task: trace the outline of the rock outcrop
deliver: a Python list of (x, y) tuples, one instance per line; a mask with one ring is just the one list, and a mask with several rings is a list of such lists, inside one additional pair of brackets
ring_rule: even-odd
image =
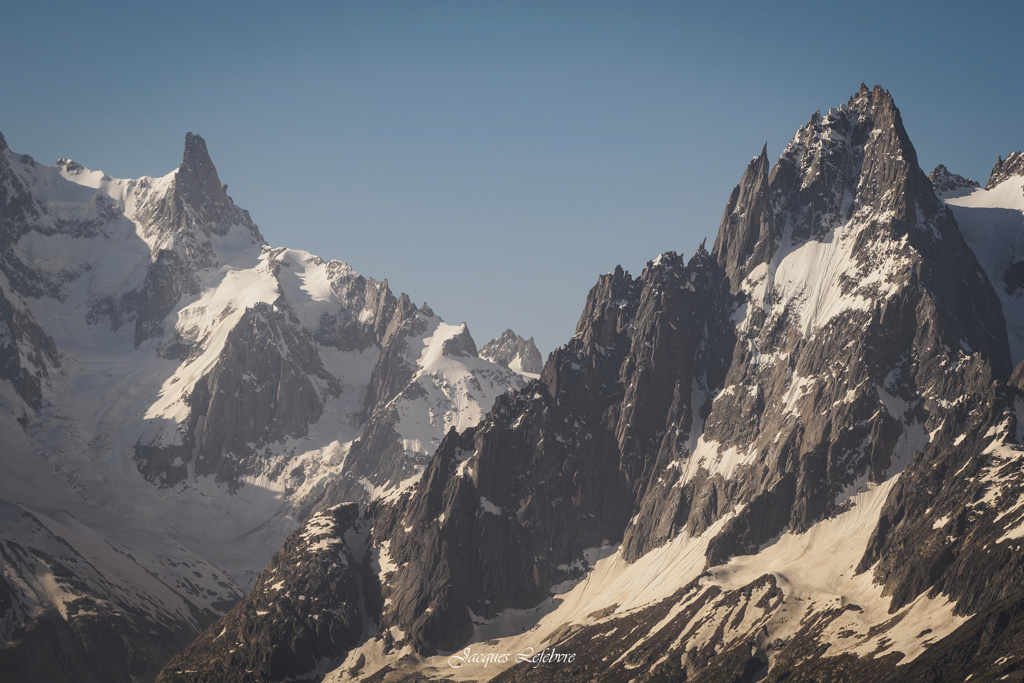
[(368, 526), (360, 520), (356, 503), (331, 508), (310, 517), (303, 526), (291, 534), (260, 575), (249, 594), (232, 608), (217, 624), (222, 628), (218, 633), (207, 632), (169, 662), (157, 680), (195, 683), (262, 680), (271, 681), (305, 678), (329, 670), (334, 659), (357, 643), (363, 632), (367, 598), (364, 592), (376, 578), (370, 570)]
[(932, 183), (936, 192), (941, 195), (960, 190), (980, 187), (979, 183), (973, 180), (949, 171), (945, 165), (938, 164), (929, 175), (929, 179)]

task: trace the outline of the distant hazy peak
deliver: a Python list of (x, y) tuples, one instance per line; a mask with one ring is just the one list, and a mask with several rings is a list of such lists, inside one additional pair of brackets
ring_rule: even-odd
[(543, 366), (543, 361), (540, 353), (536, 346), (533, 338), (525, 339), (515, 333), (510, 329), (506, 329), (500, 336), (488, 342), (480, 351), (480, 357), (518, 372), (528, 374), (539, 374)]

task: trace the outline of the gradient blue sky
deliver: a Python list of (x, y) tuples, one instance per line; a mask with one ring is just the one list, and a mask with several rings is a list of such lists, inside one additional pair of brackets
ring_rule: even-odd
[(11, 148), (48, 163), (65, 156), (118, 177), (165, 174), (178, 165), (186, 131), (201, 133), (235, 202), (249, 210), (269, 242), (347, 261), (364, 275), (384, 279), (451, 322), (467, 321), (479, 345), (508, 327), (536, 339), (544, 355), (570, 337), (595, 277), (619, 264), (636, 274), (662, 250), (692, 253), (703, 237), (712, 244), (725, 201), (749, 159), (766, 143), (772, 160), (814, 111), (845, 102), (865, 81), (891, 90), (926, 171), (939, 162), (984, 183), (997, 155), (1024, 148), (1024, 13), (1019, 2), (700, 3), (666, 2), (419, 2), (191, 3), (20, 3), (1, 10), (0, 127)]

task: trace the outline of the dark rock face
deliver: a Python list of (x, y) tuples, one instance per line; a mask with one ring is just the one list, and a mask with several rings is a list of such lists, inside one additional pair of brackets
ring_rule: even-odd
[(364, 404), (367, 413), (377, 405), (389, 402), (411, 381), (414, 373), (414, 367), (406, 361), (408, 337), (421, 334), (427, 330), (424, 322), (416, 316), (417, 309), (407, 296), (403, 295), (393, 304), (388, 307), (389, 318), (383, 329), (383, 335), (379, 342), (382, 348), (381, 355), (374, 368)]
[[(240, 322), (233, 327), (215, 366), (198, 381), (189, 398), (191, 428), (187, 434), (186, 448), (140, 445), (136, 452), (140, 469), (164, 486), (173, 486), (185, 478), (187, 466), (195, 455), (194, 471), (200, 475), (215, 475), (218, 482), (237, 482), (241, 474), (253, 471), (244, 461), (254, 458), (261, 447), (289, 436), (304, 437), (309, 424), (316, 422), (322, 414), (321, 397), (313, 383), (318, 382), (326, 396), (337, 395), (342, 390), (337, 380), (325, 371), (313, 343), (302, 332), (289, 325), (284, 314), (265, 304), (258, 304), (244, 313)], [(181, 457), (181, 464), (169, 471), (164, 464), (175, 457)]]
[(1018, 151), (1010, 154), (1005, 160), (999, 156), (984, 189), (990, 190), (1006, 180), (1013, 177), (1024, 176), (1024, 153)]
[(895, 610), (926, 591), (933, 595), (945, 594), (957, 602), (957, 614), (972, 614), (1015, 595), (1024, 576), (1024, 559), (1019, 551), (1021, 540), (1017, 528), (1024, 519), (1017, 502), (1024, 493), (1024, 479), (1017, 468), (1024, 459), (1024, 446), (1020, 445), (1017, 414), (1012, 406), (1024, 398), (1019, 387), (996, 384), (982, 400), (962, 401), (954, 410), (954, 417), (904, 473), (890, 495), (860, 566), (861, 572), (874, 568), (875, 576), (892, 596)]
[(0, 149), (0, 177), (3, 181), (0, 185), (0, 229), (0, 252), (3, 256), (5, 268), (16, 268), (20, 271), (26, 270), (24, 264), (15, 264), (11, 262), (16, 258), (11, 249), (22, 236), (30, 230), (32, 225), (38, 221), (43, 213), (18, 175), (12, 167), (15, 156), (5, 146)]
[(717, 261), (729, 272), (738, 272), (749, 260), (756, 264), (767, 260), (772, 243), (781, 236), (774, 225), (769, 212), (769, 172), (770, 168), (766, 144), (760, 155), (752, 159), (731, 194), (724, 211), (713, 252)]
[(257, 580), (249, 594), (213, 625), (198, 639), (165, 666), (157, 681), (216, 681), (291, 680), (323, 674), (334, 659), (356, 644), (363, 631), (365, 608), (364, 585), (373, 594), (371, 587), (375, 577), (369, 570), (368, 531), (365, 523), (359, 520), (358, 505), (351, 504), (335, 507), (312, 516), (302, 527), (292, 533)]
[(543, 361), (532, 337), (525, 339), (514, 333), (511, 329), (507, 329), (498, 337), (488, 342), (480, 351), (480, 356), (505, 367), (515, 364), (519, 371), (527, 373), (538, 374), (543, 370)]
[(17, 394), (30, 410), (37, 410), (42, 405), (42, 388), (51, 370), (60, 366), (59, 355), (55, 343), (31, 316), (21, 298), (25, 296), (37, 296), (47, 289), (46, 283), (22, 262), (13, 248), (31, 224), (41, 219), (42, 211), (11, 167), (10, 152), (3, 143), (0, 147), (0, 271), (10, 288), (11, 296), (0, 291), (0, 379), (9, 382)]
[[(43, 331), (33, 319), (0, 292), (0, 380), (8, 382), (30, 410), (38, 410), (43, 404), (42, 388), (51, 368), (60, 367), (59, 355), (53, 339)], [(23, 353), (21, 349), (30, 349), (29, 353)]]
[[(189, 266), (177, 250), (162, 249), (157, 252), (141, 289), (124, 296), (116, 308), (130, 315), (134, 313), (136, 321), (135, 340), (137, 346), (149, 339), (159, 336), (164, 332), (163, 321), (184, 295), (199, 295), (201, 286), (197, 275)], [(213, 261), (204, 259), (212, 267)]]
[[(654, 467), (644, 464), (641, 455), (667, 420), (692, 420), (690, 391), (684, 397), (678, 385), (693, 378), (693, 361), (680, 348), (696, 352), (702, 328), (683, 323), (684, 316), (705, 314), (707, 280), (717, 269), (708, 252), (698, 253), (688, 265), (673, 253), (652, 264), (637, 281), (619, 269), (601, 279), (590, 295), (573, 341), (554, 352), (539, 381), (519, 394), (502, 397), (478, 429), (447, 437), (414, 492), (394, 507), (382, 506), (374, 518), (375, 535), (390, 539), (390, 553), (399, 568), (388, 580), (384, 596), (392, 599), (380, 622), (411, 634), (411, 644), (419, 651), (458, 648), (472, 628), (467, 611), (487, 617), (507, 607), (529, 607), (541, 600), (554, 583), (581, 575), (577, 564), (583, 549), (622, 539), (636, 502), (650, 488)], [(631, 330), (650, 330), (650, 336), (631, 339)], [(671, 520), (661, 532), (667, 538)]]
[[(339, 301), (355, 303), (347, 307), (339, 307), (338, 311), (322, 313), (318, 325), (313, 332), (314, 340), (319, 344), (342, 351), (363, 350), (374, 345), (383, 344), (388, 337), (387, 329), (397, 317), (402, 318), (409, 316), (413, 308), (407, 296), (396, 298), (386, 279), (380, 282), (363, 277), (340, 262), (333, 261), (326, 264), (333, 291), (337, 293)], [(369, 312), (369, 321), (361, 321), (357, 314), (356, 305)]]
[[(0, 651), (0, 668), (8, 680), (32, 683), (131, 683), (141, 680), (153, 680), (167, 660), (189, 644), (195, 635), (195, 631), (175, 632), (156, 624), (113, 613), (98, 615), (74, 615), (69, 619), (55, 612), (39, 615), (25, 628), (17, 632), (9, 645)], [(93, 606), (89, 602), (76, 606), (84, 611)]]
[[(183, 157), (176, 179), (176, 198), (170, 218), (171, 225), (178, 223), (182, 229), (194, 228), (206, 229), (215, 234), (224, 235), (231, 224), (235, 213), (233, 203), (226, 193), (226, 185), (222, 185), (209, 155), (205, 141), (199, 136), (190, 132), (186, 134)], [(196, 211), (193, 215), (185, 207), (194, 207)]]
[(479, 357), (474, 341), (468, 331), (468, 328), (463, 327), (461, 331), (457, 333), (453, 336), (445, 340), (442, 346), (442, 354), (451, 357)]
[[(625, 521), (621, 516), (626, 492), (597, 436), (594, 453), (574, 455), (557, 439), (543, 439), (538, 449), (536, 438), (561, 421), (559, 408), (539, 391), (529, 396), (502, 397), (481, 428), (458, 435), (453, 433), (445, 440), (413, 495), (395, 508), (383, 508), (374, 521), (375, 532), (390, 538), (390, 555), (399, 568), (387, 579), (384, 596), (392, 601), (381, 620), (388, 627), (395, 625), (411, 635), (413, 646), (421, 651), (457, 648), (473, 630), (467, 609), (486, 616), (508, 607), (530, 607), (546, 596), (548, 586), (569, 574), (557, 565), (575, 561), (579, 548), (600, 544), (603, 538), (618, 536)], [(512, 420), (525, 413), (534, 424), (510, 431)], [(499, 464), (489, 455), (500, 450), (507, 458)], [(518, 476), (532, 460), (538, 465), (524, 477)], [(571, 495), (559, 495), (567, 486)]]
[(937, 194), (941, 195), (960, 190), (980, 187), (979, 183), (973, 180), (951, 172), (944, 165), (938, 164), (929, 175), (929, 179), (932, 183)]
[[(948, 211), (941, 205), (920, 169), (893, 102), (886, 91), (864, 89), (844, 108), (814, 117), (795, 137), (768, 178), (767, 196), (748, 191), (752, 204), (728, 211), (715, 247), (732, 291), (740, 291), (745, 315), (727, 375), (704, 426), (703, 439), (758, 455), (756, 467), (717, 483), (712, 473), (713, 500), (749, 503), (708, 550), (713, 564), (736, 552), (749, 552), (785, 527), (799, 531), (836, 512), (841, 491), (863, 474), (878, 482), (892, 474), (897, 443), (910, 438), (914, 429), (933, 429), (941, 420), (941, 402), (957, 400), (964, 388), (984, 392), (988, 382), (1010, 372), (1001, 308)], [(834, 280), (832, 295), (874, 302), (870, 305), (853, 305), (808, 329), (806, 318), (819, 312), (821, 293), (811, 300), (770, 301), (766, 284), (786, 276), (787, 260), (804, 269), (804, 259), (821, 259), (820, 241), (848, 244), (848, 256), (823, 255), (846, 272)], [(735, 258), (725, 247), (738, 217), (759, 215), (771, 206), (771, 218), (759, 220), (761, 239), (749, 250), (770, 260)], [(954, 354), (933, 353), (932, 349), (951, 348), (969, 338), (968, 348), (979, 351), (979, 363), (967, 370)], [(962, 271), (970, 281), (970, 298), (951, 285), (943, 272)], [(706, 518), (690, 516), (689, 528), (693, 533), (718, 515), (712, 510)], [(865, 283), (881, 269), (887, 293)], [(907, 410), (894, 410), (889, 395), (908, 405)], [(949, 368), (959, 366), (956, 382), (950, 385)], [(760, 165), (751, 163), (745, 181)], [(840, 367), (829, 359), (847, 359)], [(796, 378), (808, 378), (806, 389)]]

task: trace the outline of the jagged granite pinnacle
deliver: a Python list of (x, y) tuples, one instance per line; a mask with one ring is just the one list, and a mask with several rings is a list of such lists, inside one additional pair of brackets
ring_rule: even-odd
[(1001, 157), (998, 157), (985, 187), (990, 190), (1011, 177), (1020, 176), (1024, 176), (1024, 153), (1017, 151), (1007, 156), (1005, 160)]
[(182, 161), (173, 178), (173, 184), (170, 191), (147, 200), (136, 212), (147, 236), (156, 246), (153, 263), (140, 292), (129, 301), (111, 303), (111, 307), (126, 309), (123, 313), (126, 317), (136, 311), (136, 346), (163, 333), (163, 320), (184, 295), (199, 293), (201, 284), (198, 272), (219, 266), (212, 238), (226, 236), (235, 225), (246, 232), (252, 244), (264, 244), (263, 237), (247, 211), (236, 206), (221, 183), (204, 141), (200, 136), (189, 132), (186, 136)]
[(768, 196), (769, 192), (768, 175), (770, 167), (766, 142), (760, 154), (751, 160), (731, 194), (725, 208), (712, 252), (716, 258), (727, 270), (738, 274), (744, 271), (744, 267), (751, 258), (757, 264), (767, 257), (774, 239), (773, 226), (769, 215)]
[(208, 234), (224, 235), (234, 223), (251, 223), (254, 236), (262, 242), (262, 238), (247, 214), (235, 216), (238, 210), (226, 192), (227, 186), (222, 184), (209, 154), (206, 143), (200, 135), (190, 132), (186, 134), (182, 161), (175, 179), (176, 200), (170, 220), (184, 229), (202, 230)]

